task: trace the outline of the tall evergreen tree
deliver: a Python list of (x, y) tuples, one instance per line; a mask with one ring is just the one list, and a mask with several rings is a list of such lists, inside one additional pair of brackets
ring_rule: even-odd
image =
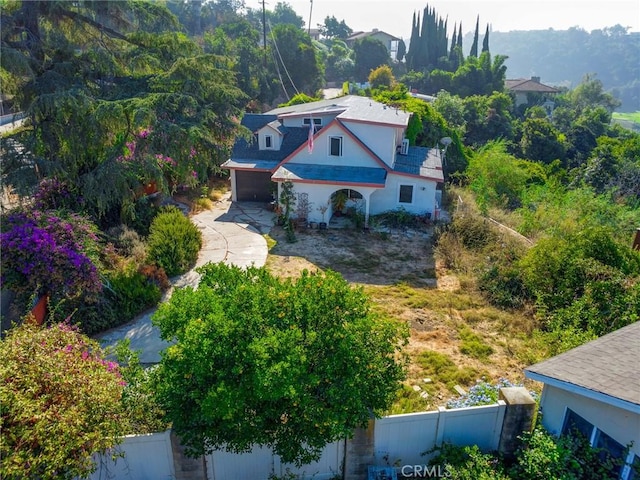
[(459, 26), (458, 37), (458, 45), (456, 46), (460, 47), (461, 50), (463, 45), (462, 42), (463, 37), (462, 32), (462, 21)]
[(487, 24), (485, 35), (483, 41), (482, 52), (489, 52), (489, 24)]
[(450, 60), (453, 59), (454, 53), (454, 48), (456, 47), (457, 43), (457, 24), (454, 24), (453, 35), (450, 48), (449, 55)]
[(479, 17), (478, 15), (477, 19), (474, 37), (470, 52), (470, 56), (478, 58), (478, 53), (479, 31)]
[(414, 11), (412, 23), (412, 30), (410, 40), (409, 50), (406, 55), (407, 70), (417, 70), (416, 61), (416, 53), (419, 48), (419, 25), (420, 21), (419, 14), (417, 16), (415, 11)]

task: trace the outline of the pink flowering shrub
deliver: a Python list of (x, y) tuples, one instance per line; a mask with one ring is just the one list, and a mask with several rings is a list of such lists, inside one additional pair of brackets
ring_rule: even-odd
[(92, 456), (96, 452), (106, 452), (118, 443), (118, 438), (127, 432), (127, 423), (123, 415), (122, 399), (125, 382), (116, 363), (105, 360), (98, 343), (79, 333), (77, 329), (64, 323), (43, 328), (26, 323), (10, 330), (0, 344), (0, 427), (2, 431), (0, 438), (0, 477), (8, 479), (70, 479), (78, 476), (85, 477), (96, 468)]

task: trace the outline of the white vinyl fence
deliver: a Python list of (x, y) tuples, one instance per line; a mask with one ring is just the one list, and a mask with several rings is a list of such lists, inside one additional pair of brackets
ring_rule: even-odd
[(108, 456), (99, 456), (97, 470), (90, 476), (90, 480), (175, 480), (175, 471), (169, 430), (161, 433), (127, 436), (120, 445), (116, 448), (116, 452), (124, 453), (124, 457), (116, 457), (114, 461)]
[[(506, 408), (503, 400), (494, 405), (447, 410), (442, 407), (436, 411), (389, 416), (375, 420), (374, 438), (375, 464), (381, 466), (425, 465), (430, 457), (422, 454), (443, 442), (459, 445), (477, 445), (483, 450), (497, 450)], [(282, 462), (269, 448), (256, 446), (250, 453), (240, 454), (218, 451), (206, 456), (207, 480), (267, 480), (271, 474), (282, 477), (292, 473), (300, 478), (322, 480), (341, 478), (345, 456), (345, 441), (338, 441), (326, 446), (319, 461), (299, 468)], [(177, 478), (169, 431), (161, 433), (126, 437), (119, 448), (126, 456), (113, 461), (109, 458), (101, 457), (97, 471), (90, 478), (96, 480), (167, 480)]]

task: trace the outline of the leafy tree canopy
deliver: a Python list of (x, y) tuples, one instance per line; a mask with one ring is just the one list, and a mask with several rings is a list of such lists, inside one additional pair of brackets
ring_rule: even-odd
[(389, 53), (382, 42), (374, 38), (366, 37), (355, 41), (353, 48), (354, 52), (355, 70), (356, 80), (363, 81), (367, 79), (371, 71), (383, 65), (388, 65), (390, 61)]
[[(2, 44), (2, 66), (19, 85), (18, 106), (27, 113), (29, 127), (3, 145), (7, 159), (5, 169), (7, 184), (20, 188), (21, 193), (29, 194), (41, 176), (56, 176), (76, 187), (86, 203), (87, 210), (98, 218), (131, 205), (141, 185), (155, 179), (168, 190), (172, 181), (203, 178), (225, 160), (239, 127), (236, 118), (241, 114), (245, 97), (236, 86), (230, 63), (224, 58), (203, 54), (199, 46), (176, 30), (175, 18), (159, 4), (143, 2), (34, 2), (7, 2), (8, 16), (3, 15)], [(179, 179), (162, 171), (167, 164), (158, 161), (158, 155), (170, 157), (176, 163)], [(33, 33), (27, 36), (24, 27)]]
[(351, 35), (353, 31), (350, 27), (346, 25), (345, 21), (343, 20), (339, 22), (335, 16), (327, 16), (324, 21), (324, 24), (319, 25), (320, 29), (320, 33), (325, 37), (329, 39), (337, 38), (338, 39), (345, 39)]
[(352, 288), (336, 272), (305, 274), (297, 280), (278, 280), (262, 268), (241, 269), (220, 264), (209, 264), (199, 269), (203, 279), (197, 289), (187, 288), (176, 291), (169, 302), (162, 304), (153, 319), (164, 338), (177, 341), (163, 353), (159, 372), (158, 399), (190, 454), (199, 455), (222, 447), (238, 452), (247, 451), (255, 444), (270, 446), (286, 462), (306, 463), (316, 458), (326, 443), (351, 435), (353, 429), (366, 423), (372, 414), (381, 414), (391, 403), (403, 374), (403, 365), (398, 355), (406, 335), (405, 329), (397, 322), (377, 317), (369, 308), (368, 301), (360, 289)]
[(0, 344), (0, 425), (2, 432), (0, 443), (0, 476), (5, 479), (32, 479), (36, 480), (71, 479), (91, 473), (96, 468), (92, 455), (98, 452), (103, 453), (116, 445), (120, 436), (126, 433), (121, 416), (121, 399), (124, 386), (117, 364), (105, 360), (99, 345), (64, 323), (43, 328), (26, 323), (10, 330)]

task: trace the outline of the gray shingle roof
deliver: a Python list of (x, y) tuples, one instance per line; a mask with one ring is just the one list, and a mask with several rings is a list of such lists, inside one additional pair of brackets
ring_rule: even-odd
[(402, 127), (406, 127), (410, 118), (411, 114), (402, 110), (393, 108), (378, 102), (369, 98), (353, 95), (350, 95), (341, 97), (308, 103), (277, 108), (268, 112), (269, 114), (284, 115), (309, 115), (313, 113), (320, 114), (330, 112), (336, 112), (338, 118), (344, 121), (356, 121), (376, 123), (380, 123)]
[(393, 170), (399, 173), (404, 173), (429, 177), (442, 182), (444, 180), (442, 168), (442, 161), (438, 150), (425, 147), (409, 147), (407, 155), (396, 154), (396, 157)]
[[(231, 156), (231, 161), (242, 161), (259, 160), (273, 163), (274, 168), (281, 161), (291, 154), (302, 144), (307, 141), (309, 129), (306, 127), (285, 127), (281, 126), (277, 128), (282, 134), (282, 144), (279, 150), (259, 150), (256, 137), (251, 143), (241, 138), (237, 139), (234, 145)], [(248, 114), (243, 117), (241, 124), (254, 132), (268, 124), (276, 128), (277, 126), (273, 121), (278, 118), (274, 115), (264, 114)]]
[(640, 409), (640, 321), (639, 321), (552, 358), (524, 369), (526, 376), (547, 383), (557, 380), (568, 387), (574, 386), (582, 388), (596, 395), (603, 401), (618, 399), (634, 410)]

